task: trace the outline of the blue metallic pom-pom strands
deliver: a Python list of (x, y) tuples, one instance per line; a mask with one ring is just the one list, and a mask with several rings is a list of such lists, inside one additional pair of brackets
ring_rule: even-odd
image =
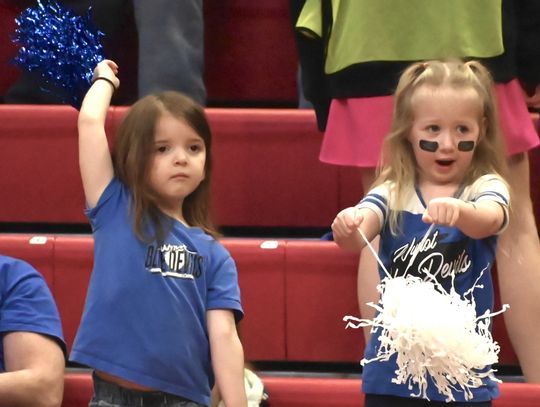
[(55, 1), (49, 1), (43, 2), (39, 0), (36, 6), (26, 10), (16, 19), (17, 27), (13, 41), (21, 47), (15, 59), (15, 63), (24, 70), (38, 74), (42, 77), (46, 84), (52, 85), (50, 89), (43, 89), (55, 93), (64, 93), (57, 96), (76, 108), (80, 108), (84, 95), (90, 86), (94, 67), (104, 58), (100, 39), (104, 34), (97, 30), (90, 20), (90, 9), (84, 17), (75, 15), (72, 11), (63, 7)]

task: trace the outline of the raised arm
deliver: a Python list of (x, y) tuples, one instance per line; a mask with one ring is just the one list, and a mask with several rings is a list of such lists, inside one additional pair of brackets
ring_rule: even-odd
[(83, 101), (78, 118), (79, 148), (79, 163), (81, 175), (87, 206), (91, 208), (96, 205), (100, 196), (112, 178), (114, 173), (112, 161), (105, 131), (105, 121), (111, 98), (115, 90), (120, 85), (117, 77), (118, 67), (113, 61), (105, 60), (98, 64), (94, 71), (94, 82), (88, 91)]
[(244, 383), (244, 360), (243, 349), (237, 333), (233, 312), (229, 310), (216, 309), (207, 311), (207, 322), (209, 334), (212, 363), (218, 389), (225, 406), (230, 407), (247, 407), (247, 402)]
[(499, 232), (504, 225), (506, 214), (506, 210), (501, 204), (495, 201), (485, 200), (475, 203), (467, 202), (454, 198), (435, 198), (428, 203), (427, 208), (423, 216), (423, 221), (425, 222), (457, 227), (466, 235), (475, 239), (482, 239), (495, 234)]
[(371, 209), (367, 208), (349, 207), (338, 213), (332, 224), (332, 228), (334, 240), (342, 249), (358, 253), (366, 246), (366, 243), (358, 231), (360, 228), (370, 243), (380, 232), (380, 223), (378, 217)]
[(6, 372), (0, 374), (0, 407), (32, 406), (37, 407), (57, 407), (61, 405), (63, 395), (65, 362), (63, 353), (58, 343), (49, 337), (40, 334), (29, 332), (12, 332), (4, 335), (3, 346)]

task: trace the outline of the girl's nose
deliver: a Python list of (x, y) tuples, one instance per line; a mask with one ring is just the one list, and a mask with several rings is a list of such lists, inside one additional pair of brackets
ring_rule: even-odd
[(445, 150), (447, 151), (455, 149), (456, 145), (455, 146), (455, 141), (453, 136), (450, 132), (446, 131), (441, 133), (438, 141), (439, 143), (439, 147), (441, 150)]
[(184, 150), (184, 149), (179, 148), (176, 152), (175, 157), (175, 164), (178, 165), (184, 165), (186, 162), (187, 164), (187, 154)]

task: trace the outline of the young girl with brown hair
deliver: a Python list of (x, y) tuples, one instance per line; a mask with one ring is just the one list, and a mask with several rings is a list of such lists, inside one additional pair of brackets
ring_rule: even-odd
[(129, 406), (134, 405), (209, 406), (214, 377), (227, 406), (246, 406), (243, 376), (243, 352), (235, 324), (243, 316), (235, 264), (230, 255), (217, 240), (208, 214), (211, 171), (211, 134), (203, 109), (189, 98), (176, 92), (166, 92), (145, 97), (132, 106), (117, 135), (113, 164), (105, 132), (105, 122), (112, 94), (118, 88), (117, 65), (111, 61), (103, 61), (95, 68), (93, 84), (84, 98), (78, 119), (80, 168), (89, 217), (94, 237), (94, 266), (81, 323), (72, 349), (71, 360), (94, 368), (94, 397), (89, 406)]

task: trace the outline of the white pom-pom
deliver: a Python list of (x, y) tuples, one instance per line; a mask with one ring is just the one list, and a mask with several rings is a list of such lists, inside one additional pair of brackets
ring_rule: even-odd
[[(498, 361), (499, 346), (493, 339), (489, 329), (490, 318), (498, 313), (487, 313), (477, 318), (474, 300), (463, 298), (452, 289), (448, 293), (429, 275), (431, 282), (412, 276), (389, 278), (384, 278), (378, 287), (381, 297), (379, 304), (369, 304), (380, 312), (373, 320), (361, 320), (347, 315), (343, 320), (348, 321), (347, 327), (371, 326), (382, 330), (379, 339), (381, 344), (377, 356), (369, 360), (362, 360), (362, 365), (378, 361), (387, 361), (392, 355), (397, 354), (397, 364), (396, 377), (391, 380), (397, 384), (407, 384), (411, 390), (416, 383), (420, 391), (412, 396), (427, 398), (428, 374), (440, 393), (446, 396), (446, 402), (455, 401), (452, 390), (463, 391), (466, 401), (472, 398), (472, 389), (480, 387), (485, 376), (498, 381), (494, 376), (494, 370), (485, 368)], [(471, 290), (481, 286), (475, 285)]]

